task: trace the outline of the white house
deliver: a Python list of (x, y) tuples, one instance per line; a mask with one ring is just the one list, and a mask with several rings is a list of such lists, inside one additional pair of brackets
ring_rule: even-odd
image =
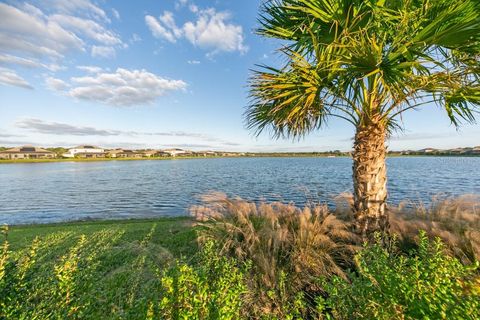
[(174, 148), (175, 149), (171, 149), (163, 150), (164, 153), (168, 154), (173, 157), (175, 157), (179, 155), (183, 155), (190, 154), (190, 152), (182, 149)]
[(86, 145), (82, 145), (84, 146), (79, 146), (69, 149), (69, 151), (68, 152), (63, 154), (62, 156), (68, 158), (101, 158), (105, 157), (106, 153), (104, 149), (98, 147)]

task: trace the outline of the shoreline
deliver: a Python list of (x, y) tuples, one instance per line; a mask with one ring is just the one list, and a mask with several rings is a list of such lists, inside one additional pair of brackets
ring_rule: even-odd
[(46, 223), (39, 222), (15, 224), (0, 224), (0, 226), (8, 226), (9, 229), (50, 228), (65, 227), (72, 227), (84, 225), (119, 225), (124, 224), (145, 223), (164, 222), (187, 221), (193, 221), (192, 217), (188, 215), (181, 215), (175, 216), (169, 215), (171, 216), (148, 217), (130, 218), (124, 218), (104, 219), (106, 218), (90, 219), (69, 220), (54, 222), (44, 222)]
[(179, 256), (183, 254), (193, 254), (195, 251), (194, 241), (195, 237), (195, 228), (194, 221), (191, 217), (186, 216), (170, 217), (127, 219), (79, 221), (72, 221), (44, 224), (36, 224), (8, 225), (8, 231), (5, 238), (0, 232), (0, 245), (6, 239), (10, 245), (11, 251), (20, 250), (29, 247), (35, 238), (45, 239), (50, 235), (55, 234), (68, 233), (70, 238), (82, 235), (89, 237), (103, 230), (118, 231), (124, 231), (125, 242), (129, 246), (136, 241), (140, 241), (152, 228), (156, 228), (158, 233), (156, 242), (160, 243), (168, 249), (172, 253)]
[[(189, 160), (212, 159), (227, 159), (232, 158), (236, 159), (241, 158), (352, 158), (348, 155), (336, 155), (332, 157), (331, 155), (303, 154), (267, 154), (263, 155), (259, 154), (248, 156), (230, 156), (226, 157), (222, 156), (190, 157), (171, 157), (159, 158), (161, 157), (153, 158), (87, 158), (89, 159), (81, 158), (66, 158), (44, 159), (29, 159), (7, 160), (0, 160), (0, 164), (42, 163), (71, 162), (98, 162), (121, 161), (162, 161)], [(470, 158), (480, 157), (480, 155), (463, 155), (441, 154), (416, 154), (406, 155), (392, 154), (387, 156), (387, 158), (393, 158), (430, 157), (447, 157)]]

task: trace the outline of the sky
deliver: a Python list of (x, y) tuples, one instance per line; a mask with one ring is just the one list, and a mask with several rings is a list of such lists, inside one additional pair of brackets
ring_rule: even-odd
[[(142, 0), (130, 1), (110, 0), (44, 0), (18, 1), (0, 0), (0, 146), (34, 145), (47, 147), (92, 144), (108, 148), (160, 148), (177, 147), (194, 150), (306, 152), (351, 149), (354, 129), (350, 124), (332, 119), (324, 130), (313, 132), (301, 140), (273, 139), (268, 131), (258, 136), (246, 129), (243, 115), (248, 102), (248, 77), (257, 64), (278, 65), (281, 59), (275, 51), (283, 45), (277, 40), (260, 38), (255, 32), (261, 0)], [(480, 145), (480, 125), (465, 125), (459, 130), (450, 124), (444, 112), (433, 105), (428, 105), (417, 111), (411, 111), (403, 116), (404, 131), (396, 134), (389, 140), (389, 149), (394, 150), (465, 147)]]

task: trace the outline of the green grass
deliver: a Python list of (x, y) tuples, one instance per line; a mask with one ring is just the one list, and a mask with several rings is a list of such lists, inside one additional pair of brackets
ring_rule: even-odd
[[(2, 297), (1, 302), (0, 319), (37, 318), (41, 319), (72, 318), (107, 319), (145, 319), (149, 304), (160, 299), (160, 273), (172, 263), (179, 259), (193, 262), (197, 251), (196, 234), (189, 217), (143, 220), (103, 221), (76, 222), (58, 224), (15, 226), (9, 228), (7, 235), (9, 256), (16, 262), (6, 269), (8, 277), (3, 279), (6, 291), (11, 297)], [(0, 259), (2, 255), (0, 247)]]
[[(55, 233), (69, 233), (72, 238), (84, 235), (88, 237), (97, 232), (108, 229), (112, 230), (114, 229), (123, 233), (119, 243), (121, 245), (131, 244), (142, 240), (143, 236), (149, 232), (153, 225), (156, 225), (156, 231), (151, 239), (151, 243), (161, 246), (170, 251), (171, 254), (176, 257), (192, 255), (196, 250), (195, 233), (192, 227), (192, 220), (188, 217), (177, 217), (173, 218), (144, 219), (124, 220), (110, 220), (73, 222), (49, 224), (31, 225), (24, 225), (10, 226), (8, 234), (8, 241), (12, 250), (18, 250), (23, 249), (29, 246), (35, 237), (43, 238)], [(64, 243), (65, 247), (69, 243)]]

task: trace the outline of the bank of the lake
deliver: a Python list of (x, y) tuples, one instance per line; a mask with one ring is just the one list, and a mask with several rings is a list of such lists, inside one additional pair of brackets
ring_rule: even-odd
[[(4, 232), (0, 232), (0, 291), (11, 296), (1, 296), (0, 301), (0, 319), (18, 319), (18, 314), (9, 314), (9, 309), (16, 309), (28, 313), (29, 308), (35, 308), (28, 314), (44, 319), (70, 318), (75, 319), (146, 319), (145, 313), (148, 308), (148, 302), (160, 301), (161, 297), (159, 288), (161, 273), (166, 267), (180, 260), (194, 263), (195, 254), (198, 250), (195, 232), (190, 218), (186, 217), (140, 220), (106, 221), (93, 221), (39, 225), (11, 226), (7, 232), (8, 247), (5, 247)], [(5, 265), (7, 256), (13, 259), (22, 255), (29, 257), (20, 261), (29, 276), (19, 280), (12, 269), (14, 265)], [(51, 312), (58, 312), (62, 308), (69, 311), (65, 314), (53, 316)], [(2, 287), (2, 280), (10, 281), (15, 287)]]
[[(43, 238), (53, 234), (68, 234), (69, 238), (74, 239), (84, 234), (88, 239), (96, 233), (105, 230), (114, 230), (123, 234), (120, 240), (120, 245), (134, 244), (140, 242), (154, 226), (156, 231), (150, 241), (156, 245), (158, 245), (169, 251), (174, 257), (189, 256), (196, 252), (195, 234), (193, 228), (193, 221), (190, 217), (184, 216), (179, 217), (164, 217), (152, 219), (101, 220), (65, 222), (61, 223), (40, 224), (18, 225), (8, 226), (7, 238), (12, 250), (21, 250), (30, 246), (33, 240), (38, 237)], [(67, 241), (60, 246), (59, 250), (65, 249), (73, 243), (69, 241)]]
[(131, 158), (64, 158), (42, 159), (28, 159), (6, 160), (0, 160), (0, 164), (28, 163), (40, 163), (73, 162), (97, 162), (120, 161), (154, 161), (177, 160), (198, 159), (219, 158), (223, 158), (219, 156), (183, 156), (181, 157), (157, 157)]
[[(0, 164), (31, 163), (79, 162), (97, 162), (120, 161), (155, 161), (178, 160), (207, 159), (232, 158), (351, 158), (351, 155), (347, 153), (332, 155), (333, 154), (315, 153), (257, 153), (234, 156), (189, 156), (167, 157), (120, 158), (64, 158), (42, 159), (24, 159), (10, 160), (0, 159)], [(463, 155), (455, 154), (413, 154), (393, 153), (389, 153), (386, 158), (399, 158), (404, 157), (408, 158), (417, 157), (436, 157), (459, 158), (480, 158), (480, 154), (467, 154)]]

